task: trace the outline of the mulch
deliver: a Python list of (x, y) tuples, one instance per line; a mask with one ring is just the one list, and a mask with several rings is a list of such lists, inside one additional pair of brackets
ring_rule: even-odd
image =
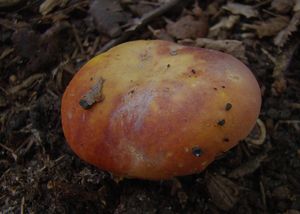
[[(0, 213), (102, 213), (127, 214), (145, 213), (149, 214), (198, 213), (269, 213), (300, 214), (300, 53), (299, 44), (300, 0), (248, 0), (244, 1), (218, 0), (209, 1), (151, 0), (144, 1), (132, 0), (0, 0)], [(80, 160), (67, 145), (63, 134), (60, 119), (60, 104), (62, 95), (68, 83), (81, 66), (94, 56), (101, 53), (118, 44), (138, 39), (159, 39), (172, 41), (186, 45), (216, 49), (234, 55), (248, 65), (258, 79), (262, 92), (263, 101), (259, 124), (251, 134), (237, 146), (220, 157), (203, 172), (195, 175), (180, 177), (173, 180), (157, 182), (129, 179), (118, 180), (108, 173), (95, 168)]]

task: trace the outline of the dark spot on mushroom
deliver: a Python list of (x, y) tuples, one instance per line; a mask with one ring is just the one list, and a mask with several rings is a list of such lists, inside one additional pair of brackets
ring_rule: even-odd
[(224, 84), (222, 87), (223, 88), (225, 88)]
[(217, 90), (219, 90), (215, 87), (212, 89)]
[(172, 65), (169, 64), (167, 64), (167, 68), (168, 68)]
[(192, 147), (192, 152), (194, 156), (199, 157), (202, 155), (203, 151), (198, 147), (194, 147), (193, 149)]
[(225, 110), (228, 111), (232, 108), (232, 104), (231, 103), (227, 103), (225, 106)]
[(225, 119), (221, 119), (223, 120), (219, 120), (217, 124), (220, 126), (223, 126), (225, 123)]
[(225, 142), (229, 142), (229, 138), (224, 138), (223, 141)]
[(136, 91), (133, 89), (131, 90), (130, 90), (128, 94), (132, 94)]
[(91, 82), (93, 79), (93, 77), (91, 77), (90, 80)]
[(191, 71), (191, 73), (196, 74), (196, 72), (193, 68)]
[(84, 109), (86, 110), (91, 108), (92, 104), (91, 106), (86, 100), (82, 99), (79, 101), (80, 106)]

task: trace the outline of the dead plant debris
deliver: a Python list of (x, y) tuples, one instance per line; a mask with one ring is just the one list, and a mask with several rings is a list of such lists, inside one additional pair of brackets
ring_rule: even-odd
[[(261, 1), (214, 0), (210, 1), (190, 0), (186, 1), (174, 0), (149, 0), (145, 1), (131, 0), (27, 0), (0, 0), (0, 213), (112, 213), (116, 214), (135, 213), (272, 213), (299, 214), (300, 206), (300, 141), (299, 103), (300, 97), (300, 61), (299, 38), (300, 0), (273, 0)], [(95, 55), (123, 42), (137, 39), (163, 39), (194, 46), (219, 50), (236, 56), (249, 66), (258, 80), (262, 89), (263, 100), (260, 118), (263, 122), (264, 130), (256, 131), (238, 146), (225, 153), (202, 173), (177, 179), (175, 186), (173, 181), (153, 182), (114, 178), (109, 174), (84, 163), (73, 154), (65, 142), (60, 122), (60, 101), (64, 90), (71, 78), (85, 62)], [(105, 82), (95, 80), (95, 86), (83, 96), (89, 107), (103, 99), (102, 86), (104, 95), (109, 92), (105, 91)], [(230, 112), (239, 107), (234, 105)]]

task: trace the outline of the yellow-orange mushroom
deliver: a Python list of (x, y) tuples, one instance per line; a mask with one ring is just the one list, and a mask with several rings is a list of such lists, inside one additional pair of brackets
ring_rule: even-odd
[(155, 41), (135, 41), (122, 44), (92, 59), (76, 74), (67, 87), (62, 100), (62, 123), (65, 136), (72, 150), (81, 158), (87, 162), (119, 176), (156, 180), (197, 173), (204, 169), (214, 160), (217, 155), (230, 149), (247, 136), (253, 127), (259, 114), (261, 103), (261, 95), (259, 86), (253, 74), (242, 62), (227, 54), (212, 50), (183, 46), (165, 41), (153, 40)]

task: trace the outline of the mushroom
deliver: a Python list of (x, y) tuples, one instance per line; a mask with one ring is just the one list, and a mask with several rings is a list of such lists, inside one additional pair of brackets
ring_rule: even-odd
[(83, 160), (101, 169), (106, 170), (117, 176), (155, 180), (166, 179), (201, 172), (220, 154), (237, 145), (239, 141), (245, 138), (254, 126), (259, 114), (261, 103), (261, 94), (259, 86), (253, 74), (243, 63), (230, 55), (218, 51), (184, 46), (165, 41), (154, 40), (152, 41), (138, 41), (128, 42), (117, 46), (102, 54), (98, 55), (81, 68), (68, 85), (63, 96), (61, 109), (63, 130), (67, 141), (73, 151)]

